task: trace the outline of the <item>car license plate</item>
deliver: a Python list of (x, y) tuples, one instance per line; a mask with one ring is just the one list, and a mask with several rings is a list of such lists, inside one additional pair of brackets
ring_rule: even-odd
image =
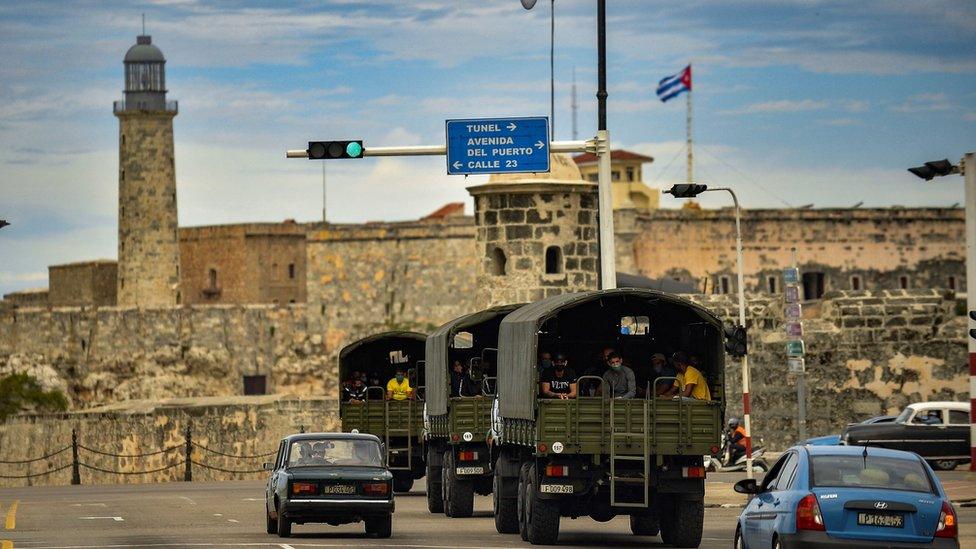
[(898, 528), (904, 527), (904, 519), (903, 515), (897, 514), (866, 513), (860, 512), (857, 517), (857, 524), (862, 525)]
[(456, 467), (456, 474), (462, 475), (483, 474), (484, 472), (484, 467), (478, 466), (472, 467)]
[(324, 487), (323, 493), (328, 494), (355, 494), (356, 490), (355, 486), (349, 485), (328, 485)]
[(570, 494), (574, 493), (573, 485), (569, 484), (544, 484), (540, 486), (540, 492), (545, 493), (549, 493)]

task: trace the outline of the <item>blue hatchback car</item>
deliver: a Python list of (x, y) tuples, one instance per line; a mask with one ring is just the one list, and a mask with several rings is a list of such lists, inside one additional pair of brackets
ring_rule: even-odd
[(957, 516), (938, 479), (924, 460), (914, 453), (880, 448), (837, 446), (794, 446), (784, 453), (759, 484), (753, 479), (742, 480), (735, 485), (736, 492), (754, 495), (739, 517), (735, 534), (735, 547), (752, 549), (868, 547), (912, 547), (959, 548)]

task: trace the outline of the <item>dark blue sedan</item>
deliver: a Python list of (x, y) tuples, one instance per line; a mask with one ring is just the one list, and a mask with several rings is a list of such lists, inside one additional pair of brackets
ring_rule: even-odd
[(914, 547), (959, 548), (957, 515), (934, 473), (918, 455), (910, 452), (864, 447), (830, 446), (795, 446), (787, 451), (770, 470), (760, 484), (750, 478), (734, 485), (737, 492), (754, 495), (739, 517), (735, 533), (735, 547), (751, 549), (869, 547)]

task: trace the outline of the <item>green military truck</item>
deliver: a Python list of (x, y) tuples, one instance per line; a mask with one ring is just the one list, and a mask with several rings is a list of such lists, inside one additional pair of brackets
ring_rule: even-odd
[[(424, 418), (426, 427), (427, 491), (428, 510), (433, 513), (443, 512), (450, 517), (468, 517), (472, 515), (474, 494), (487, 495), (492, 489), (491, 461), (488, 437), (496, 376), (498, 329), (501, 320), (519, 305), (496, 307), (454, 319), (436, 330), (427, 338), (426, 349), (427, 364), (425, 369), (426, 405)], [(467, 388), (476, 390), (478, 396), (457, 396), (459, 387), (452, 388), (451, 366), (458, 360), (469, 372), (474, 371), (475, 376), (467, 381)]]
[[(494, 510), (497, 531), (520, 534), (534, 544), (554, 544), (558, 537), (560, 517), (590, 517), (603, 523), (618, 515), (629, 515), (632, 532), (637, 535), (656, 535), (659, 531), (665, 543), (681, 547), (698, 547), (702, 533), (705, 474), (702, 455), (713, 452), (720, 443), (724, 416), (724, 333), (720, 320), (707, 310), (684, 299), (653, 290), (617, 289), (555, 296), (525, 306), (504, 317), (499, 329), (497, 409), (492, 419), (496, 448)], [(671, 384), (675, 378), (654, 375), (649, 364), (652, 353), (670, 354), (681, 349), (695, 356), (711, 390), (711, 401), (654, 397), (655, 382)], [(565, 400), (539, 398), (538, 353), (542, 350), (567, 354), (570, 366), (580, 375), (579, 387), (601, 387), (602, 394), (592, 395), (581, 388), (579, 398)], [(602, 365), (594, 360), (605, 348), (614, 348), (634, 371), (641, 397), (609, 399), (607, 384), (598, 375)]]
[[(355, 432), (375, 435), (383, 441), (388, 455), (389, 467), (394, 476), (393, 481), (394, 491), (408, 493), (416, 479), (422, 478), (425, 472), (423, 449), (423, 404), (424, 388), (416, 386), (417, 380), (423, 381), (426, 334), (404, 331), (392, 331), (372, 335), (347, 345), (339, 353), (338, 366), (340, 382), (344, 384), (351, 380), (355, 371), (367, 378), (365, 400), (358, 401), (341, 398), (340, 405), (341, 428), (345, 432)], [(414, 398), (405, 400), (386, 400), (386, 385), (400, 367), (404, 369), (414, 391)]]

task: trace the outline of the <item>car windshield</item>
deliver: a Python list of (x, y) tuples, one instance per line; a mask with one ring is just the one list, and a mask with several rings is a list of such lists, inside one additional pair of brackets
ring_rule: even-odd
[(812, 485), (819, 487), (857, 487), (928, 492), (934, 491), (927, 473), (917, 458), (898, 458), (869, 456), (847, 456), (825, 455), (812, 457)]
[(368, 466), (377, 467), (382, 466), (382, 459), (378, 442), (367, 440), (347, 440), (322, 438), (324, 439), (305, 439), (293, 442), (290, 447), (288, 463), (288, 467), (321, 466)]
[(894, 422), (901, 423), (907, 423), (912, 414), (912, 408), (906, 407), (897, 417)]

